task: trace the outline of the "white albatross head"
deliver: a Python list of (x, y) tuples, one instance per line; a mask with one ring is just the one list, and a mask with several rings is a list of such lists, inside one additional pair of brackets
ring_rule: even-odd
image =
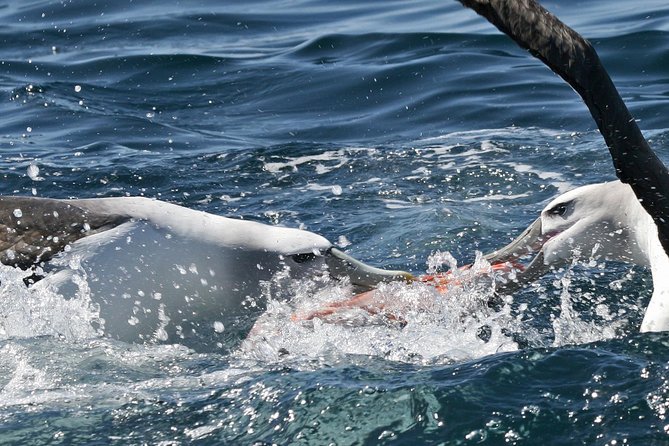
[(568, 192), (551, 201), (541, 213), (540, 219), (543, 242), (541, 248), (544, 264), (555, 265), (569, 261), (574, 258), (603, 257), (607, 259), (625, 261), (636, 263), (645, 263), (635, 237), (635, 231), (638, 226), (638, 216), (643, 210), (630, 187), (618, 181), (584, 186)]
[(556, 197), (542, 211), (540, 216), (517, 238), (508, 245), (484, 257), (492, 263), (514, 261), (529, 255), (534, 255), (524, 271), (518, 274), (517, 281), (501, 286), (501, 292), (509, 292), (545, 274), (551, 268), (562, 266), (575, 259), (602, 258), (633, 263), (650, 268), (653, 276), (654, 293), (645, 314), (641, 331), (669, 331), (669, 259), (658, 239), (657, 228), (636, 197), (630, 186), (618, 181), (583, 186)]

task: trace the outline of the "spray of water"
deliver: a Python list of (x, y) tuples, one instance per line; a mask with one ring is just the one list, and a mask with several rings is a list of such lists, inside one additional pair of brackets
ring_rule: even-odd
[(96, 337), (100, 334), (94, 326), (99, 317), (98, 312), (90, 299), (85, 276), (74, 274), (72, 278), (79, 288), (74, 295), (65, 297), (57, 293), (50, 287), (39, 282), (33, 286), (29, 287), (24, 283), (24, 279), (28, 274), (24, 271), (0, 264), (0, 340), (19, 338), (28, 338), (42, 336), (52, 336), (74, 341)]
[[(427, 271), (433, 275), (449, 269), (451, 273), (448, 289), (438, 291), (432, 284), (419, 282), (382, 284), (374, 293), (369, 305), (344, 307), (316, 317), (304, 317), (332, 304), (349, 300), (355, 292), (349, 282), (335, 281), (326, 275), (298, 280), (280, 272), (266, 286), (267, 311), (259, 318), (237, 354), (241, 358), (272, 361), (283, 357), (298, 358), (351, 355), (371, 355), (399, 361), (422, 362), (443, 362), (462, 361), (519, 348), (518, 333), (530, 345), (560, 346), (612, 338), (624, 323), (620, 318), (616, 319), (606, 304), (601, 302), (594, 304), (592, 310), (600, 319), (582, 318), (573, 305), (572, 272), (569, 268), (553, 286), (559, 290), (559, 299), (551, 316), (552, 332), (550, 336), (536, 331), (528, 303), (515, 303), (512, 297), (495, 295), (496, 273), (479, 253), (470, 269), (459, 270), (456, 261), (449, 252), (435, 252), (427, 261)], [(48, 336), (76, 343), (101, 338), (104, 322), (91, 298), (86, 272), (70, 264), (68, 280), (76, 285), (73, 295), (63, 296), (54, 290), (47, 280), (27, 288), (24, 282), (26, 272), (0, 265), (0, 340)], [(152, 343), (171, 342), (161, 334), (159, 326)], [(217, 333), (229, 330), (220, 323), (211, 329)], [(549, 299), (544, 295), (538, 295), (537, 299)]]
[(453, 270), (452, 281), (454, 285), (443, 292), (437, 291), (432, 285), (419, 282), (382, 284), (374, 293), (372, 304), (361, 307), (344, 308), (339, 311), (311, 318), (301, 318), (296, 316), (313, 313), (319, 308), (349, 299), (353, 291), (349, 284), (338, 282), (322, 283), (321, 289), (312, 281), (295, 281), (291, 286), (294, 298), (289, 301), (271, 300), (267, 311), (259, 320), (241, 349), (243, 354), (257, 359), (274, 360), (288, 355), (312, 357), (355, 354), (379, 356), (394, 360), (415, 362), (458, 361), (503, 351), (514, 350), (518, 347), (508, 332), (518, 321), (511, 313), (510, 302), (500, 301), (494, 294), (494, 275), (488, 263), (479, 255), (470, 269), (462, 271), (457, 269), (457, 263), (450, 253), (437, 252), (428, 259), (428, 271), (433, 274), (445, 268)]
[[(240, 356), (273, 361), (283, 358), (318, 358), (345, 355), (375, 355), (398, 361), (421, 362), (446, 362), (470, 360), (498, 352), (515, 350), (523, 346), (560, 346), (586, 343), (614, 337), (622, 331), (627, 321), (611, 310), (605, 301), (592, 302), (587, 314), (581, 315), (574, 307), (574, 299), (583, 300), (589, 294), (571, 288), (576, 262), (557, 276), (552, 285), (559, 293), (538, 286), (529, 291), (531, 299), (550, 302), (549, 327), (536, 327), (537, 318), (531, 301), (514, 303), (513, 297), (495, 295), (496, 281), (501, 279), (479, 252), (470, 269), (458, 269), (456, 259), (448, 252), (435, 252), (427, 261), (427, 272), (433, 275), (445, 270), (451, 270), (449, 286), (444, 292), (439, 292), (431, 285), (419, 282), (382, 284), (374, 293), (373, 302), (378, 311), (369, 305), (338, 308), (335, 303), (349, 300), (353, 292), (349, 284), (324, 280), (320, 284), (313, 281), (294, 281), (283, 286), (293, 297), (288, 300), (271, 298), (267, 311), (259, 320), (240, 350)], [(512, 271), (503, 280), (514, 280)], [(318, 316), (306, 318), (298, 316), (306, 314)], [(317, 311), (325, 307), (336, 311)], [(592, 267), (591, 260), (584, 263)]]

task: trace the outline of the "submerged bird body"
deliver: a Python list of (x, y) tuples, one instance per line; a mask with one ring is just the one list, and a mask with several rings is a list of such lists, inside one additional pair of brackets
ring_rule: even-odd
[(302, 278), (327, 273), (350, 277), (352, 283), (362, 286), (396, 278), (402, 272), (388, 272), (366, 266), (338, 251), (324, 238), (311, 232), (222, 217), (164, 202), (136, 197), (66, 200), (14, 197), (1, 197), (0, 202), (0, 246), (3, 263), (31, 270), (45, 277), (33, 286), (38, 289), (47, 287), (65, 296), (88, 296), (101, 317), (97, 324), (105, 335), (125, 341), (163, 341), (190, 344), (226, 337), (241, 339), (265, 306), (271, 281), (279, 272), (282, 277)]

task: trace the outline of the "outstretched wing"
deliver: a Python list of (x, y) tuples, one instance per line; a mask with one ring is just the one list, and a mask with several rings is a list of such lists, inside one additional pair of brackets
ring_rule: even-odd
[(669, 252), (669, 172), (647, 143), (591, 44), (545, 9), (534, 0), (459, 0), (463, 5), (472, 9), (484, 17), (559, 75), (580, 95), (591, 113), (609, 149), (617, 175), (624, 182), (630, 184), (640, 202), (656, 223), (660, 240), (666, 252)]
[(0, 263), (26, 269), (38, 263), (47, 261), (71, 243), (85, 236), (111, 228), (130, 219), (125, 216), (110, 214), (98, 214), (79, 207), (67, 201), (29, 197), (0, 197)]

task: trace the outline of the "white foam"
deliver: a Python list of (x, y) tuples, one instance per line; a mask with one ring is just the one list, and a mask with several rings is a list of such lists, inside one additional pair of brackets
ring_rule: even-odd
[(341, 150), (329, 151), (313, 155), (294, 157), (286, 157), (288, 161), (278, 162), (264, 162), (264, 169), (272, 173), (278, 173), (287, 168), (293, 171), (297, 171), (300, 166), (311, 163), (321, 161), (335, 161), (335, 163), (331, 165), (325, 165), (317, 162), (315, 170), (317, 174), (323, 174), (339, 168), (348, 162), (350, 158), (345, 155), (344, 149)]
[(530, 196), (530, 193), (522, 193), (520, 194), (511, 194), (507, 195), (501, 194), (493, 194), (480, 197), (475, 197), (461, 200), (465, 202), (496, 201), (513, 200)]
[[(429, 285), (419, 283), (407, 284), (398, 282), (380, 285), (374, 301), (383, 303), (383, 309), (378, 315), (356, 308), (307, 320), (299, 320), (299, 316), (322, 308), (329, 303), (348, 299), (351, 291), (347, 286), (333, 283), (320, 290), (315, 290), (314, 284), (294, 283), (296, 298), (291, 302), (271, 301), (267, 312), (260, 319), (243, 345), (241, 355), (256, 359), (276, 360), (286, 351), (293, 357), (319, 357), (323, 355), (355, 354), (381, 356), (391, 360), (418, 362), (431, 361), (460, 361), (479, 357), (502, 351), (517, 350), (515, 342), (503, 332), (504, 328), (516, 323), (507, 310), (492, 312), (487, 303), (493, 292), (489, 265), (481, 260), (468, 272), (463, 272), (457, 279), (464, 283), (442, 294)], [(486, 342), (477, 335), (483, 326), (490, 327), (490, 339)], [(387, 315), (398, 315), (400, 320)]]
[(533, 173), (543, 180), (552, 180), (550, 184), (557, 188), (558, 192), (561, 194), (573, 189), (577, 186), (569, 181), (567, 181), (562, 173), (537, 169), (533, 166), (525, 164), (515, 163), (509, 163), (508, 165), (512, 167), (517, 173)]
[[(239, 352), (239, 357), (265, 361), (276, 361), (284, 357), (294, 359), (304, 358), (309, 359), (345, 355), (373, 355), (392, 360), (423, 363), (465, 361), (500, 352), (519, 349), (513, 337), (516, 333), (531, 345), (556, 346), (579, 344), (612, 338), (627, 325), (627, 320), (611, 311), (605, 301), (600, 299), (583, 316), (574, 309), (571, 301), (588, 297), (587, 293), (570, 291), (573, 264), (553, 285), (559, 291), (559, 299), (551, 308), (552, 334), (536, 324), (532, 306), (527, 304), (514, 305), (511, 297), (496, 301), (494, 310), (489, 304), (495, 289), (492, 269), (479, 253), (470, 270), (457, 270), (456, 260), (448, 252), (436, 252), (428, 259), (428, 273), (436, 273), (450, 268), (453, 273), (448, 289), (443, 295), (425, 283), (393, 283), (380, 285), (372, 304), (365, 303), (369, 308), (382, 304), (373, 314), (360, 307), (338, 309), (330, 314), (322, 311), (334, 302), (347, 301), (353, 291), (345, 284), (329, 282), (318, 284), (311, 281), (295, 281), (288, 285), (293, 301), (271, 300), (266, 313), (260, 318)], [(538, 291), (534, 295), (538, 300), (553, 299), (555, 294), (545, 295)], [(311, 320), (315, 311), (322, 312)]]
[(395, 199), (382, 199), (382, 201), (387, 209), (400, 209), (413, 208), (417, 206), (415, 205), (417, 204), (406, 201)]

